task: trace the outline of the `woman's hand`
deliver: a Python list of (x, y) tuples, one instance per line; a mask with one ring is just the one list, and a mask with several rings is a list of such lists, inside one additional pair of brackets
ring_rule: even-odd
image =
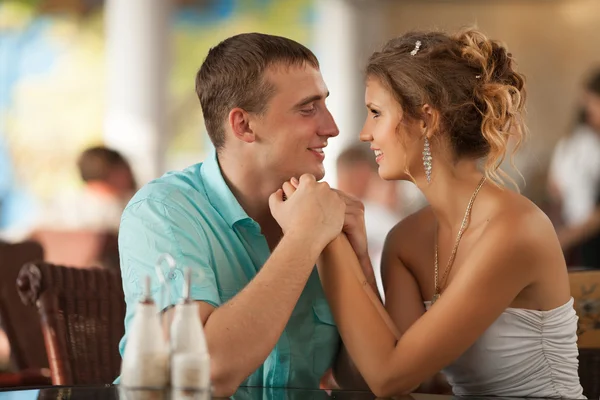
[[(364, 274), (368, 281), (376, 288), (375, 280), (375, 276), (368, 252), (368, 245), (364, 215), (364, 205), (358, 198), (336, 189), (331, 189), (337, 193), (344, 202), (346, 206), (343, 228), (342, 230), (346, 235), (360, 263)], [(284, 191), (288, 197), (293, 194), (299, 183), (296, 178), (292, 178), (289, 182), (284, 183), (283, 187)]]
[(364, 274), (368, 282), (374, 287), (376, 294), (377, 292), (375, 280), (375, 276), (368, 251), (368, 238), (367, 240), (364, 212), (364, 204), (358, 198), (338, 190), (334, 189), (346, 204), (346, 210), (344, 222), (343, 231), (346, 235), (359, 261)]

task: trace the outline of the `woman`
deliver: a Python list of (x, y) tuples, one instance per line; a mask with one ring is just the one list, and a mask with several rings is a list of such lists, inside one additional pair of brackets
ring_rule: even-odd
[[(354, 223), (349, 216), (344, 228), (351, 243), (341, 234), (324, 252), (317, 266), (345, 347), (365, 381), (376, 395), (383, 397), (409, 392), (442, 369), (456, 395), (478, 395), (583, 398), (578, 372), (576, 321), (563, 254), (551, 222), (537, 207), (520, 194), (504, 188), (499, 164), (506, 157), (509, 140), (518, 148), (525, 131), (522, 120), (525, 96), (523, 76), (513, 70), (513, 59), (506, 49), (473, 29), (450, 36), (440, 33), (411, 33), (390, 41), (381, 51), (372, 55), (367, 66), (366, 102), (369, 113), (360, 137), (372, 145), (382, 179), (414, 181), (431, 205), (401, 221), (388, 235), (381, 263), (386, 300), (385, 309), (394, 324), (389, 324), (373, 299), (370, 282), (357, 280), (354, 271), (362, 261), (364, 275), (371, 276), (360, 213), (354, 208)], [(293, 184), (283, 185), (288, 197), (293, 195)]]
[(549, 173), (549, 192), (555, 204), (560, 206), (563, 225), (558, 231), (560, 242), (565, 252), (573, 256), (572, 263), (578, 266), (592, 267), (600, 269), (600, 70), (589, 78), (584, 87), (583, 104), (583, 112), (579, 123), (571, 134), (561, 139), (557, 145), (552, 160)]

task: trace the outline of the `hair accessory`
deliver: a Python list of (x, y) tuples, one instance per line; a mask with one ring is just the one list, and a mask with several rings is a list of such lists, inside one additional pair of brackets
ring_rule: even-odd
[(415, 43), (415, 48), (409, 53), (413, 56), (415, 56), (419, 50), (422, 44), (420, 40), (417, 40)]
[(476, 80), (477, 79), (480, 79), (481, 77), (481, 75), (475, 75)]

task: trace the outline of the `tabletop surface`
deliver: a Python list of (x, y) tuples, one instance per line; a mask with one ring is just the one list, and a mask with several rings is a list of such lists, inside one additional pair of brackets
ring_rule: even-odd
[[(38, 388), (0, 389), (0, 400), (75, 399), (86, 399), (90, 400), (103, 399), (135, 400), (140, 399), (165, 400), (183, 399), (188, 400), (211, 400), (210, 395), (201, 393), (174, 396), (169, 393), (153, 392), (128, 392), (119, 386), (109, 385), (99, 386), (54, 387)], [(281, 388), (273, 388), (241, 387), (231, 399), (236, 400), (328, 400), (332, 399), (341, 400), (373, 400), (378, 398), (373, 393), (354, 391), (334, 391)], [(422, 394), (412, 394), (410, 395), (393, 397), (398, 400), (452, 400), (461, 398), (455, 396)], [(491, 399), (498, 400), (503, 398), (497, 397), (468, 397), (467, 400)]]
[[(118, 386), (108, 385), (98, 386), (56, 387), (38, 388), (4, 389), (0, 390), (0, 400), (69, 399), (128, 399), (162, 399), (166, 400), (176, 398), (175, 396), (161, 395), (154, 393), (139, 393), (127, 392)], [(261, 388), (241, 387), (231, 399), (236, 400), (327, 400), (331, 399), (344, 400), (371, 400), (378, 398), (371, 393), (354, 391), (333, 391), (284, 388)], [(414, 394), (409, 396), (397, 397), (398, 399), (415, 400), (451, 400), (452, 396), (429, 395), (423, 394)], [(188, 396), (176, 397), (188, 400), (208, 400), (212, 398), (204, 394), (197, 394)]]

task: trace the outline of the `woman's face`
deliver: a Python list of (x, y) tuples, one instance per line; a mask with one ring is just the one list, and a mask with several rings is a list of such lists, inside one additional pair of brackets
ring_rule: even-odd
[(375, 78), (368, 78), (366, 83), (365, 100), (368, 111), (367, 117), (360, 135), (361, 141), (369, 142), (379, 165), (379, 175), (385, 180), (413, 180), (411, 176), (415, 178), (424, 174), (422, 161), (423, 143), (423, 136), (420, 132), (419, 121), (412, 121), (405, 114), (400, 105), (389, 91)]
[(586, 92), (584, 96), (584, 105), (586, 113), (587, 119), (587, 123), (594, 129), (600, 133), (600, 95), (595, 93), (590, 92)]

